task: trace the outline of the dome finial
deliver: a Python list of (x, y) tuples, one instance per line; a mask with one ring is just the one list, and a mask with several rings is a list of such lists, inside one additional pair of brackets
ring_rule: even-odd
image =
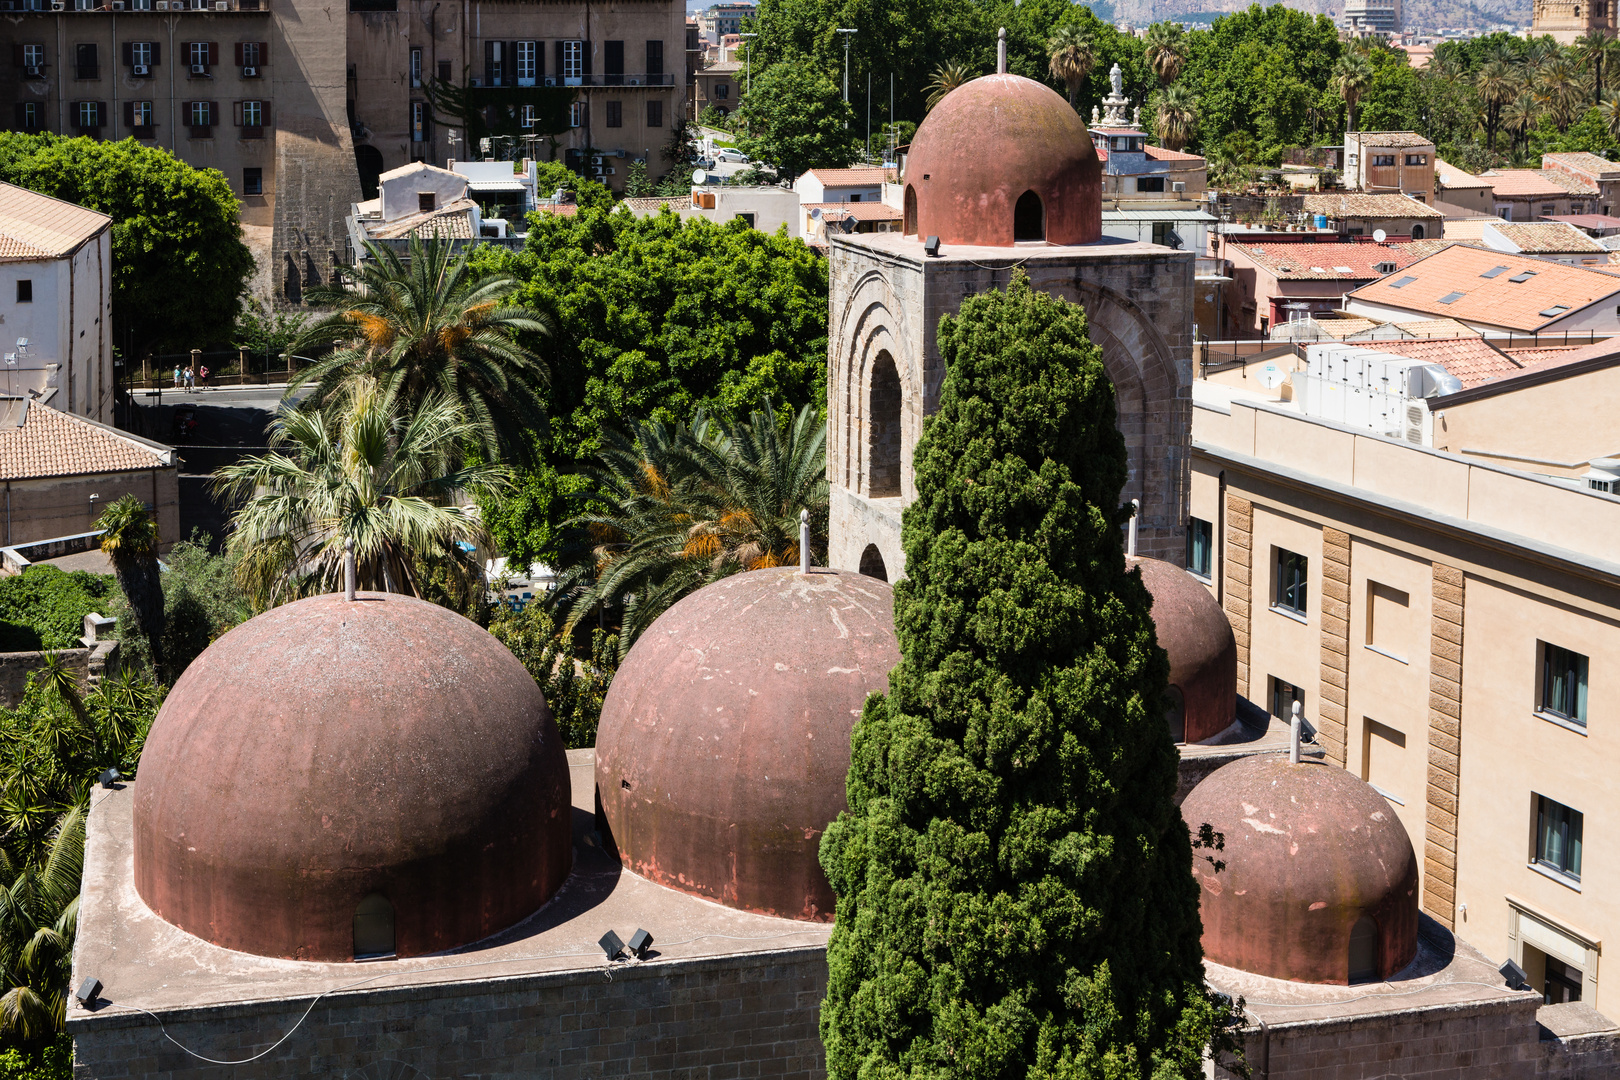
[(799, 543), (800, 563), (800, 570), (802, 574), (808, 575), (810, 571), (810, 529), (808, 508), (801, 509), (800, 520), (800, 539)]
[(1003, 26), (998, 33), (997, 62), (997, 74), (1005, 74), (1007, 70), (1007, 32)]
[(357, 572), (354, 540), (351, 536), (344, 541), (344, 571), (345, 597), (347, 601), (352, 602), (356, 599), (357, 592), (356, 581)]
[(1138, 553), (1138, 519), (1141, 507), (1140, 500), (1133, 497), (1131, 501), (1132, 512), (1128, 524), (1127, 555), (1132, 558), (1136, 558)]

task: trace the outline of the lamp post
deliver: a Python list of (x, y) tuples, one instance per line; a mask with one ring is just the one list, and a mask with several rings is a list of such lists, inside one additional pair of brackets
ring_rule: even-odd
[[(751, 91), (751, 40), (745, 46), (745, 79), (746, 85), (745, 94)], [(739, 37), (745, 39), (753, 39), (759, 36), (757, 32), (753, 33), (740, 33)]]
[[(849, 103), (849, 69), (850, 47), (852, 40), (851, 36), (858, 32), (856, 28), (837, 28), (835, 32), (845, 35), (845, 61), (843, 77), (843, 97), (846, 107)], [(846, 130), (849, 125), (846, 117)]]

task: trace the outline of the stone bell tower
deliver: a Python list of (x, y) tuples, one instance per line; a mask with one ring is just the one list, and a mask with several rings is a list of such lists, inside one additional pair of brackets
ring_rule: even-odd
[(1194, 253), (1101, 236), (1101, 160), (1085, 124), (1064, 98), (1038, 82), (1005, 73), (1004, 42), (998, 71), (954, 90), (934, 108), (916, 134), (902, 180), (904, 232), (830, 235), (828, 471), (831, 486), (830, 565), (892, 579), (901, 575), (900, 510), (916, 496), (911, 459), (926, 417), (936, 411), (945, 368), (935, 341), (938, 322), (970, 296), (1007, 285), (1016, 269), (1026, 273), (1035, 287), (1082, 304), (1116, 391), (1118, 421), (1129, 451), (1129, 478), (1121, 500), (1141, 499), (1141, 554), (1183, 565), (1190, 445)]

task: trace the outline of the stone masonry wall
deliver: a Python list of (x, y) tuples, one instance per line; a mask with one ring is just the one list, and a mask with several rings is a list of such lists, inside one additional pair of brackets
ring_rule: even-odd
[[(662, 964), (605, 969), (336, 994), (321, 1000), (285, 1042), (254, 1062), (229, 1066), (208, 1064), (167, 1040), (152, 1016), (105, 1007), (95, 1018), (69, 1023), (75, 1042), (75, 1080), (212, 1078), (236, 1080), (281, 1077), (365, 1078), (369, 1080), (538, 1078), (557, 1080), (627, 1075), (643, 1080), (815, 1080), (825, 1074), (817, 1018), (827, 979), (825, 950), (818, 947)], [(221, 1061), (241, 1061), (263, 1051), (293, 1028), (309, 1004), (308, 998), (164, 1013), (167, 1035), (194, 1053)], [(472, 957), (456, 956), (445, 963), (466, 962)]]
[(1227, 531), (1223, 548), (1223, 571), (1224, 577), (1223, 600), (1225, 611), (1234, 633), (1237, 656), (1236, 682), (1237, 694), (1252, 699), (1250, 684), (1250, 633), (1252, 602), (1252, 562), (1253, 504), (1248, 500), (1228, 495), (1226, 509)]
[(1447, 928), (1454, 928), (1457, 840), (1457, 818), (1460, 770), (1461, 670), (1463, 641), (1464, 577), (1462, 570), (1437, 563), (1433, 564), (1430, 672), (1428, 766), (1423, 902), (1423, 910)]
[(1319, 717), (1320, 740), (1329, 761), (1345, 768), (1347, 761), (1347, 697), (1350, 605), (1350, 543), (1348, 534), (1332, 528), (1322, 528), (1321, 660)]

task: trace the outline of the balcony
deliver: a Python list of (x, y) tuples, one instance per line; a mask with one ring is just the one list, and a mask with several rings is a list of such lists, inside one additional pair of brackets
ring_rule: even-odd
[(545, 75), (535, 80), (535, 84), (550, 87), (641, 87), (645, 88), (672, 87), (677, 83), (675, 73), (660, 73), (597, 74), (574, 76)]
[(172, 13), (206, 14), (268, 11), (268, 0), (95, 0), (93, 6), (78, 7), (75, 0), (18, 0), (0, 0), (0, 12), (24, 12), (64, 14), (85, 14), (108, 13), (129, 14)]

